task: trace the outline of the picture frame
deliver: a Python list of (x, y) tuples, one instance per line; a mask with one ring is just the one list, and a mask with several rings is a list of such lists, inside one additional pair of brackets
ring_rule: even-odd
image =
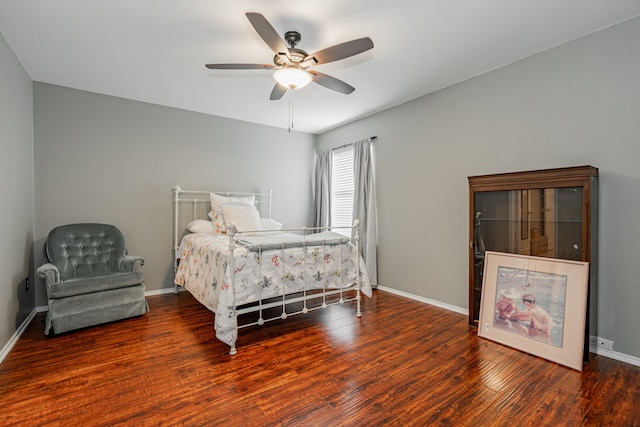
[(479, 336), (580, 371), (582, 371), (585, 334), (589, 267), (588, 262), (530, 256), (487, 251), (485, 255), (484, 277), (478, 328)]

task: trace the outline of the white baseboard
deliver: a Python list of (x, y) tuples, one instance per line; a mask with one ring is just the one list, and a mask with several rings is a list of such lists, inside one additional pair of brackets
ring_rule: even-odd
[(3, 361), (15, 345), (20, 337), (37, 313), (35, 308), (27, 317), (19, 327), (4, 347), (0, 353), (0, 364)]
[(381, 290), (421, 302), (434, 306), (438, 307), (454, 312), (468, 316), (468, 309), (448, 304), (435, 300), (430, 299), (412, 294), (384, 286), (378, 285), (377, 289)]
[(592, 353), (606, 357), (636, 366), (640, 366), (640, 358), (639, 358), (621, 353), (611, 350), (604, 349), (599, 347), (590, 345), (588, 350)]
[[(405, 297), (417, 301), (438, 307), (461, 314), (468, 315), (468, 309), (440, 302), (387, 287), (378, 285), (377, 289), (381, 290)], [(589, 350), (591, 352), (606, 357), (636, 366), (640, 366), (640, 358), (628, 355), (614, 351), (601, 348), (596, 346), (590, 345)]]
[[(157, 290), (147, 291), (145, 292), (145, 296), (161, 295), (164, 294), (175, 293), (175, 289), (176, 288), (173, 287), (169, 288), (165, 288)], [(178, 286), (178, 292), (182, 292), (187, 290), (180, 286)]]

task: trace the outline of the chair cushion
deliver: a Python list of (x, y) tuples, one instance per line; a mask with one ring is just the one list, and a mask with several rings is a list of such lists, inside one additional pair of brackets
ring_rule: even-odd
[(109, 290), (128, 287), (143, 283), (143, 272), (125, 272), (123, 273), (115, 273), (102, 276), (83, 277), (71, 279), (55, 283), (48, 284), (48, 295), (50, 299), (60, 298)]

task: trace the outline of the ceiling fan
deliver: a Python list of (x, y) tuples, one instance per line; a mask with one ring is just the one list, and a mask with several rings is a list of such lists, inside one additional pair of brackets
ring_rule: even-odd
[[(314, 65), (326, 64), (353, 56), (373, 48), (373, 43), (369, 36), (338, 44), (321, 50), (310, 55), (303, 50), (295, 47), (301, 39), (300, 33), (296, 31), (287, 31), (283, 40), (265, 17), (261, 13), (249, 12), (245, 14), (255, 30), (275, 54), (272, 64), (251, 64), (241, 63), (219, 64), (205, 64), (208, 69), (244, 70), (259, 69), (275, 70), (274, 75), (276, 82), (270, 96), (270, 100), (279, 100), (288, 89), (297, 89), (305, 86), (312, 81), (317, 84), (340, 93), (349, 94), (355, 91), (354, 87), (332, 76), (310, 69)], [(284, 39), (289, 44), (287, 48)]]

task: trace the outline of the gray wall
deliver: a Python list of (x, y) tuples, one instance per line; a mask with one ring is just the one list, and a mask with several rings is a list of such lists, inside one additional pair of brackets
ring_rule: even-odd
[[(147, 291), (173, 287), (172, 187), (178, 183), (183, 189), (201, 190), (274, 191), (273, 217), (289, 225), (310, 225), (312, 220), (310, 192), (314, 136), (284, 130), (40, 83), (34, 83), (35, 209), (35, 265), (42, 263), (42, 247), (47, 234), (54, 226), (75, 222), (105, 222), (117, 225), (125, 235), (130, 254), (145, 256), (144, 274)], [(37, 305), (46, 305), (43, 283), (38, 282)]]
[(600, 171), (599, 277), (597, 330), (590, 333), (615, 341), (615, 351), (636, 357), (640, 357), (640, 169), (640, 19), (635, 19), (532, 57), (321, 135), (316, 143), (319, 151), (373, 135), (379, 136), (374, 145), (379, 223), (379, 284), (466, 309), (468, 290), (467, 254), (468, 176), (514, 171), (594, 164)]
[(24, 281), (30, 270), (32, 242), (34, 237), (33, 166), (33, 98), (31, 80), (0, 33), (0, 181), (2, 185), (0, 220), (0, 286), (0, 349), (10, 340), (16, 329), (26, 318), (36, 305), (33, 288), (27, 293)]

